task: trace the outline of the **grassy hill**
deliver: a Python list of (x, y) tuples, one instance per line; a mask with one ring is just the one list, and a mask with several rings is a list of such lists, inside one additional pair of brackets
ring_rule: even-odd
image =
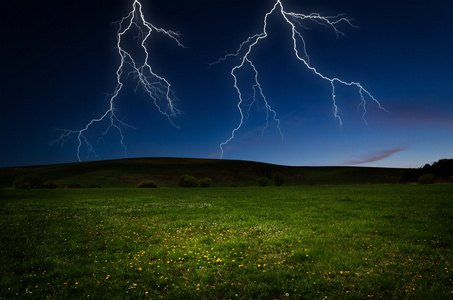
[(259, 177), (269, 177), (278, 172), (283, 173), (286, 178), (285, 185), (332, 184), (355, 184), (394, 183), (398, 181), (405, 169), (389, 168), (347, 167), (294, 167), (277, 165), (248, 161), (208, 159), (174, 158), (133, 158), (125, 159), (51, 165), (23, 167), (0, 168), (0, 188), (11, 188), (15, 179), (21, 176), (30, 175), (42, 178), (44, 182), (48, 181), (56, 183), (58, 187), (64, 187), (68, 185), (77, 183), (85, 187), (92, 185), (98, 185), (104, 187), (134, 187), (140, 182), (146, 180), (152, 180), (160, 186), (172, 187), (177, 185), (181, 176), (188, 174), (198, 178), (207, 177), (211, 178), (214, 186), (245, 186), (256, 185)]

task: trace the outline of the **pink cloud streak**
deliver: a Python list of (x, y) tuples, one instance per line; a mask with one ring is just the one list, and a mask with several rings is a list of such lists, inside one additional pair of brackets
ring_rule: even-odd
[(353, 160), (345, 161), (341, 164), (348, 165), (356, 165), (373, 162), (379, 161), (389, 157), (394, 154), (403, 151), (407, 150), (407, 147), (400, 147), (398, 148), (388, 149), (377, 152), (364, 155), (360, 158), (356, 160)]

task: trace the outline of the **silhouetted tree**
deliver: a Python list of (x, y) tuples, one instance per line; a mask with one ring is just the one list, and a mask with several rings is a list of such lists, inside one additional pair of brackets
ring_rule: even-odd
[(406, 170), (402, 176), (401, 181), (406, 182), (414, 182), (419, 181), (420, 177), (426, 174), (430, 174), (439, 180), (450, 180), (453, 175), (453, 159), (442, 159), (436, 162), (431, 165), (426, 163), (423, 167), (416, 169), (410, 169)]
[(432, 173), (435, 174), (436, 177), (440, 177), (447, 180), (453, 175), (453, 159), (442, 159), (432, 164), (431, 169)]

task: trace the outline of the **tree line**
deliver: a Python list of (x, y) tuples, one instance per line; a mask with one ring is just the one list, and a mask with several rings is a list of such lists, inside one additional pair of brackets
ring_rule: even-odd
[(401, 179), (402, 182), (415, 182), (426, 183), (449, 182), (453, 182), (453, 159), (442, 159), (438, 161), (431, 164), (426, 164), (422, 167), (415, 169), (409, 169), (405, 171)]

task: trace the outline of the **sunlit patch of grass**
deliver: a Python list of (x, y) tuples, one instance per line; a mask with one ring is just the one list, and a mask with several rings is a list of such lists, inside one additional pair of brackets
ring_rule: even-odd
[(257, 188), (167, 189), (147, 191), (132, 189), (23, 191), (0, 191), (0, 297), (58, 298), (135, 299), (218, 298), (247, 299), (252, 298), (275, 299), (322, 298), (346, 299), (361, 298), (415, 298), (446, 299), (453, 292), (452, 261), (453, 204), (451, 198), (452, 185), (429, 186), (341, 186), (277, 188), (261, 189)]

